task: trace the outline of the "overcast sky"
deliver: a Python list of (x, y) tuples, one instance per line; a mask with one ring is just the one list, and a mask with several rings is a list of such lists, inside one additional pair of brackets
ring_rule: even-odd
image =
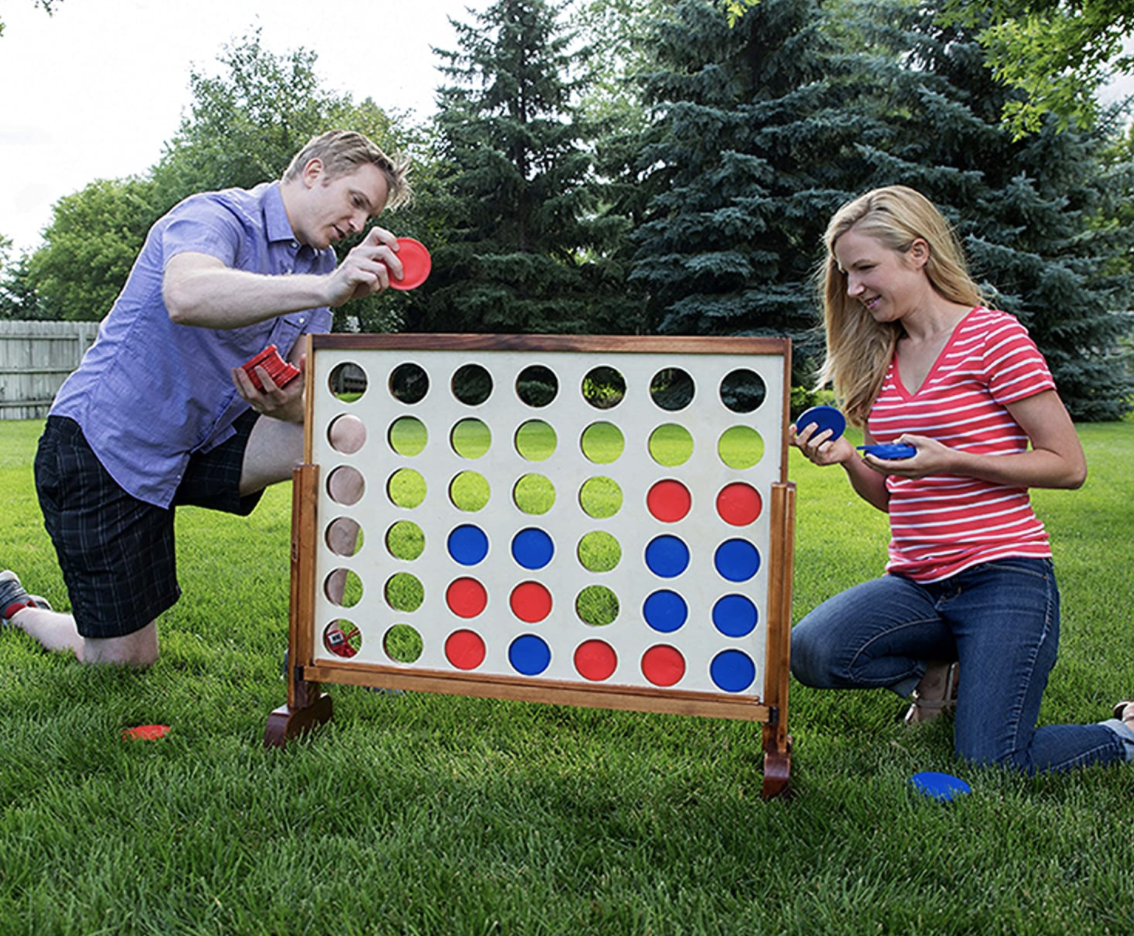
[(277, 55), (302, 47), (317, 53), (316, 71), (325, 89), (350, 93), (356, 101), (370, 95), (382, 108), (415, 110), (422, 118), (432, 112), (439, 60), (431, 48), (454, 49), (455, 39), (448, 17), (471, 23), (469, 9), (484, 10), (491, 0), (333, 0), (317, 3), (301, 0), (62, 0), (51, 17), (29, 0), (5, 0), (0, 3), (0, 18), (6, 25), (0, 40), (0, 179), (0, 234), (11, 238), (18, 250), (38, 246), (54, 202), (99, 178), (119, 178), (146, 171), (161, 155), (163, 143), (172, 137), (191, 100), (188, 84), (191, 65), (219, 72), (217, 57), (224, 47), (261, 26), (263, 47)]
[(50, 17), (30, 0), (0, 0), (0, 17), (7, 25), (0, 39), (0, 87), (4, 88), (0, 129), (0, 234), (11, 238), (17, 250), (38, 247), (54, 202), (100, 178), (120, 178), (145, 171), (160, 158), (163, 143), (171, 138), (190, 102), (189, 73), (193, 64), (216, 73), (218, 53), (259, 26), (264, 47), (277, 56), (303, 46), (319, 55), (315, 67), (325, 89), (350, 93), (356, 101), (370, 95), (381, 108), (414, 110), (421, 118), (432, 114), (438, 59), (431, 48), (454, 49), (455, 41), (449, 18), (471, 23), (474, 10), (485, 10), (492, 0), (332, 0), (315, 4), (304, 0), (61, 0)]

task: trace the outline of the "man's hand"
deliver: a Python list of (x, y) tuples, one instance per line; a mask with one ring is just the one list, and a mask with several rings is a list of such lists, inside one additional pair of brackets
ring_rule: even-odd
[(397, 256), (398, 246), (395, 235), (384, 229), (374, 226), (363, 241), (353, 249), (331, 275), (327, 306), (337, 307), (351, 300), (382, 292), (388, 288), (391, 276), (402, 278), (403, 268)]
[(299, 359), (298, 366), (301, 373), (283, 388), (277, 386), (266, 369), (259, 365), (254, 369), (264, 389), (259, 391), (242, 367), (233, 368), (231, 372), (233, 381), (241, 397), (246, 400), (254, 411), (268, 417), (298, 424), (304, 421), (304, 404), (303, 393), (305, 382), (302, 375), (305, 368), (305, 355)]

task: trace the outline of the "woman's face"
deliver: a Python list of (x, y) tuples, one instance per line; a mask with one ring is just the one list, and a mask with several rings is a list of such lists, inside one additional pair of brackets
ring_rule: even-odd
[(899, 321), (910, 312), (918, 308), (930, 287), (924, 267), (929, 255), (928, 245), (923, 239), (916, 239), (908, 250), (903, 252), (888, 247), (879, 240), (852, 227), (838, 238), (834, 245), (834, 255), (840, 271), (846, 275), (847, 296), (861, 303), (875, 320), (881, 322)]

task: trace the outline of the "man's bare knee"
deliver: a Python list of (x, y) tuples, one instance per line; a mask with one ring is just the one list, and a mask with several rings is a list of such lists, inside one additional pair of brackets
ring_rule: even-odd
[(108, 638), (85, 638), (82, 650), (81, 658), (83, 663), (127, 666), (138, 668), (144, 668), (150, 666), (158, 659), (159, 651), (156, 622), (152, 622), (140, 630), (122, 637)]

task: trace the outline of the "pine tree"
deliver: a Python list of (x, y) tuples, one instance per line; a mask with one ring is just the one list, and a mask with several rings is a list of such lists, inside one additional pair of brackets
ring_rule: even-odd
[(645, 222), (635, 232), (637, 248), (633, 277), (648, 288), (653, 325), (661, 332), (692, 334), (787, 334), (796, 341), (796, 382), (808, 382), (821, 348), (815, 329), (818, 322), (812, 273), (821, 248), (822, 234), (830, 214), (855, 191), (866, 169), (855, 143), (875, 134), (876, 115), (851, 106), (865, 92), (866, 80), (862, 57), (842, 54), (824, 31), (824, 17), (818, 0), (761, 0), (732, 27), (722, 7), (703, 0), (683, 0), (670, 21), (657, 24), (654, 39), (658, 68), (645, 78), (645, 96), (660, 117), (640, 149), (639, 166), (651, 196)]
[(999, 121), (1004, 104), (1020, 94), (999, 84), (985, 65), (974, 35), (959, 27), (942, 28), (932, 13), (920, 7), (870, 4), (862, 7), (872, 35), (902, 53), (903, 66), (886, 77), (891, 135), (862, 149), (872, 168), (864, 187), (900, 183), (916, 188), (940, 206), (957, 228), (976, 276), (995, 305), (1019, 317), (1048, 359), (1061, 395), (1075, 419), (1116, 419), (1130, 409), (1131, 376), (1118, 347), (1130, 328), (1129, 304), (1134, 281), (1126, 261), (1134, 244), (1134, 228), (1119, 207), (1131, 197), (1129, 172), (1105, 167), (1107, 124), (1090, 130), (1061, 130), (1050, 117), (1037, 132), (1015, 142)]
[(409, 327), (466, 332), (545, 332), (626, 330), (625, 305), (619, 301), (619, 278), (604, 256), (620, 227), (620, 220), (603, 215), (589, 147), (590, 127), (576, 112), (575, 100), (586, 79), (580, 73), (586, 50), (572, 50), (573, 37), (559, 26), (559, 9), (541, 0), (500, 0), (468, 24), (456, 23), (459, 51), (438, 51), (448, 64), (441, 69), (452, 83), (439, 90), (437, 126), (442, 177), (448, 193), (446, 242), (434, 251), (434, 272), (418, 297)]

